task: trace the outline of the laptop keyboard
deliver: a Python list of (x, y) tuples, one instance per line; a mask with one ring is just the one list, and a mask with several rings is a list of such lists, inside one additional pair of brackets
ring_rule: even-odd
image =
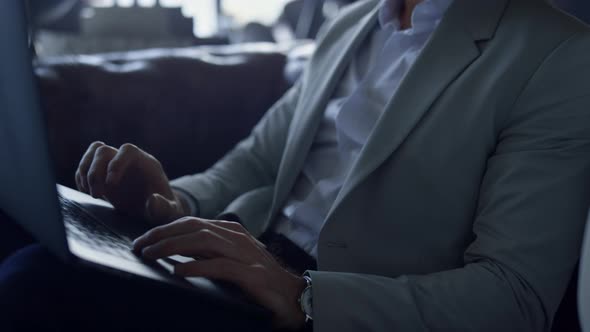
[(137, 259), (131, 250), (132, 242), (119, 236), (108, 228), (87, 212), (76, 203), (59, 195), (59, 199), (66, 228), (69, 237), (72, 237), (90, 247), (99, 251), (107, 253), (127, 259)]

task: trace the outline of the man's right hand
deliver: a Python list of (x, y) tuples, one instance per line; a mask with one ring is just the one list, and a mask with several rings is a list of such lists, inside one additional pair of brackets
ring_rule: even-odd
[(190, 214), (185, 202), (174, 194), (167, 177), (159, 161), (149, 154), (131, 144), (124, 144), (118, 150), (101, 142), (93, 142), (82, 158), (75, 176), (78, 189), (94, 197), (108, 200), (118, 211), (132, 216), (145, 218), (150, 224), (164, 224)]

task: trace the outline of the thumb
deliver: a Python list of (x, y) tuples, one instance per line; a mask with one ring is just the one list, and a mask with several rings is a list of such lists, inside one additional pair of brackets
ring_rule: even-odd
[(146, 213), (148, 221), (153, 224), (165, 224), (171, 221), (180, 217), (179, 209), (178, 204), (174, 201), (169, 200), (163, 196), (157, 193), (153, 193), (148, 199), (146, 203)]

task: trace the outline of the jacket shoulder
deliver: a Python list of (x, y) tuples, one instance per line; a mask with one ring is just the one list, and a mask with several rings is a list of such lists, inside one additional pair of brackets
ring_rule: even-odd
[(569, 38), (573, 35), (577, 34), (590, 32), (589, 26), (573, 16), (565, 12), (544, 0), (512, 0), (508, 8), (507, 18), (521, 18), (523, 24), (519, 27), (539, 37), (543, 35), (543, 39), (549, 36), (553, 36), (558, 39), (564, 40)]

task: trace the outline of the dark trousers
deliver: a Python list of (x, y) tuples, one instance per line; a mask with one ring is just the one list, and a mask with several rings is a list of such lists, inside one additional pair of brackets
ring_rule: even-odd
[(18, 250), (28, 245), (36, 243), (35, 242), (32, 236), (25, 232), (0, 210), (0, 264), (9, 256)]
[[(271, 320), (257, 318), (196, 296), (191, 293), (163, 284), (141, 279), (128, 279), (92, 268), (66, 265), (40, 245), (30, 245), (32, 238), (12, 224), (0, 219), (0, 242), (10, 238), (11, 245), (3, 247), (5, 256), (8, 251), (23, 247), (2, 262), (3, 255), (0, 251), (0, 331), (265, 331), (270, 330)], [(315, 261), (288, 243), (282, 243), (283, 239), (267, 235), (264, 240), (280, 256), (279, 261), (294, 261), (293, 272), (315, 267)]]
[(149, 281), (134, 279), (127, 279), (91, 268), (69, 266), (63, 263), (39, 245), (32, 245), (21, 250), (6, 260), (0, 267), (0, 318), (2, 331), (262, 331), (269, 330), (269, 322), (255, 319), (244, 314), (178, 289)]

